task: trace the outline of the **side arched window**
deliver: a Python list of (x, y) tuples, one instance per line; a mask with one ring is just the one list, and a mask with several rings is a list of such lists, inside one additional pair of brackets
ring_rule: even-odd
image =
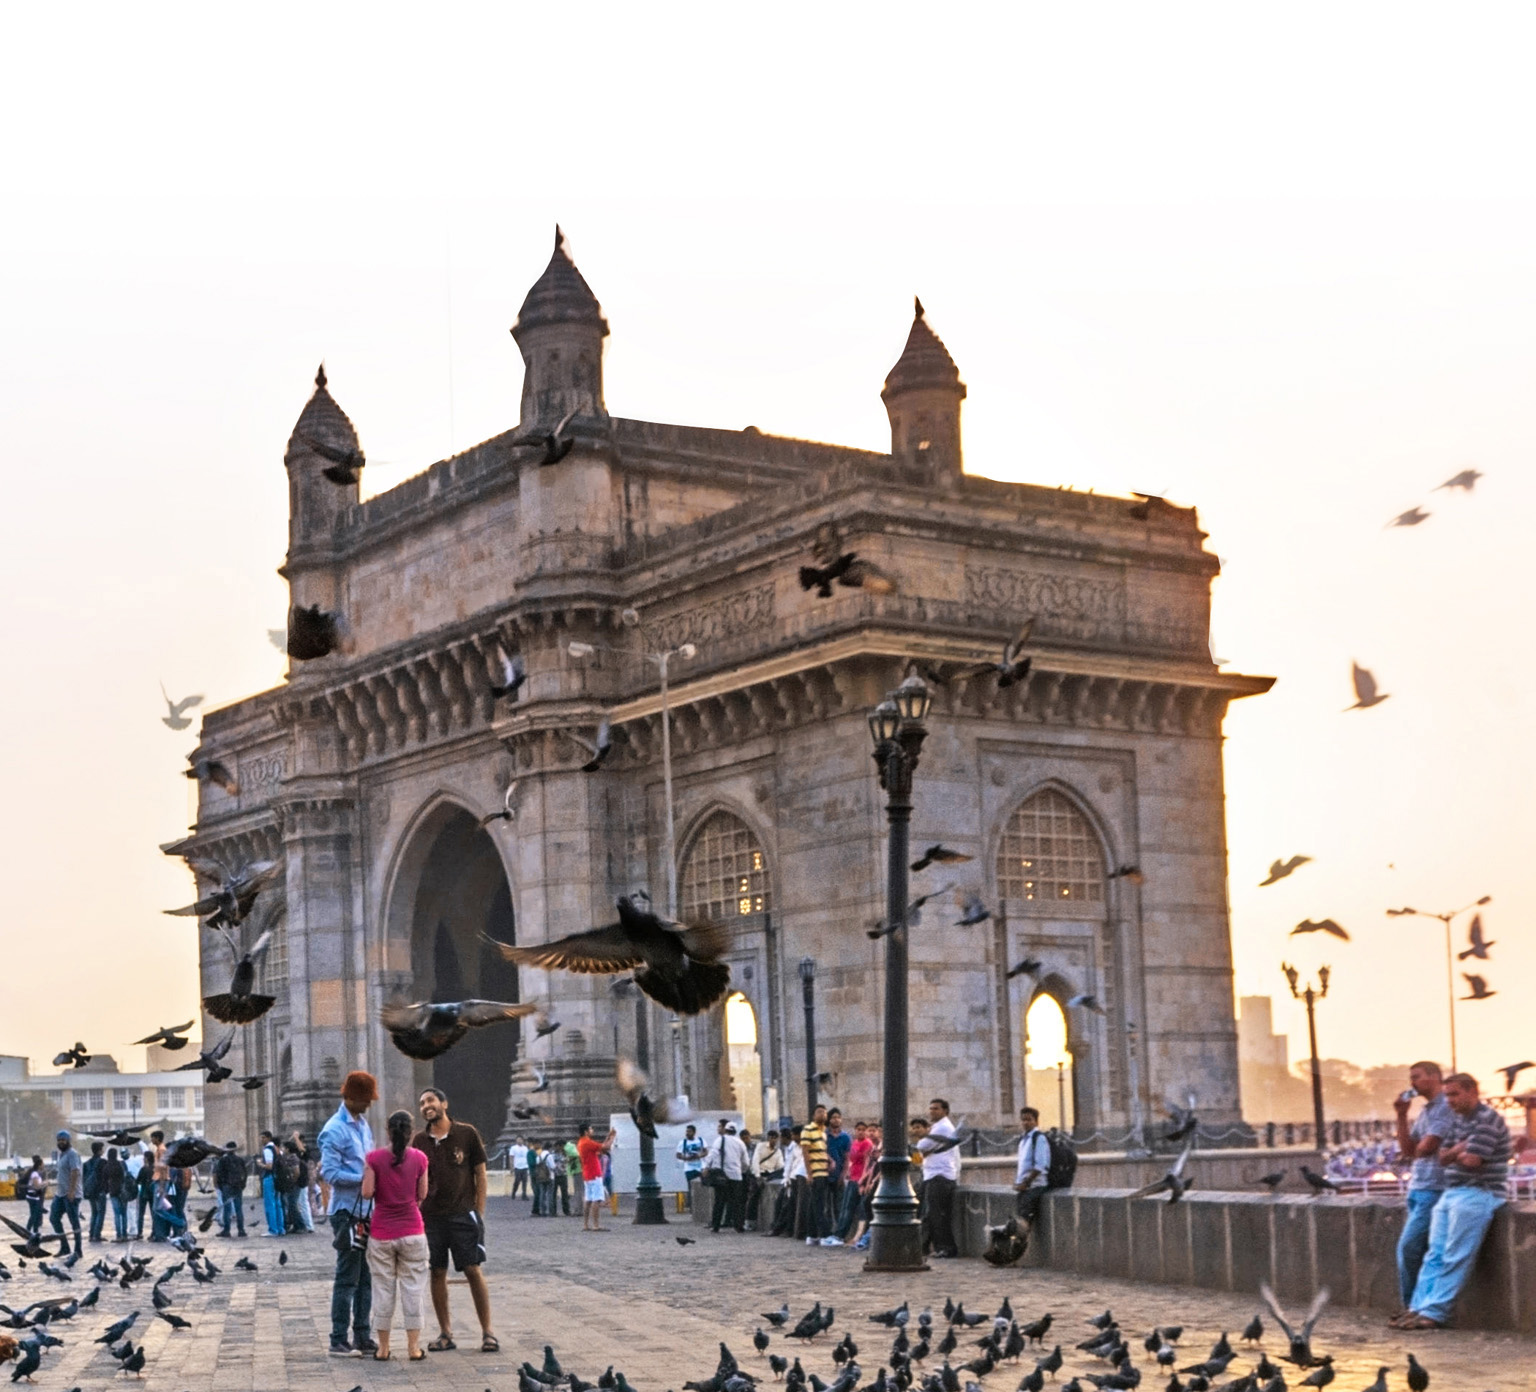
[(1093, 827), (1068, 797), (1054, 788), (1045, 788), (1029, 797), (1014, 810), (1006, 825), (998, 851), (996, 869), (1000, 897), (1017, 905), (1101, 905), (1105, 899), (1106, 870), (1103, 848)]
[(759, 914), (771, 910), (771, 892), (766, 858), (761, 845), (746, 823), (726, 811), (716, 811), (705, 820), (690, 844), (680, 867), (679, 886), (679, 915), (685, 920), (729, 921), (734, 918)]

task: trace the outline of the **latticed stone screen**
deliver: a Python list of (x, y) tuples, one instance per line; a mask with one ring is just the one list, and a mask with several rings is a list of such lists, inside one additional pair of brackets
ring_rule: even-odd
[(1103, 851), (1094, 829), (1068, 798), (1055, 789), (1045, 789), (1030, 797), (1014, 811), (1005, 829), (998, 855), (997, 872), (1000, 897), (1017, 903), (1100, 904), (1104, 901), (1105, 873)]
[(272, 937), (262, 959), (261, 968), (262, 993), (276, 996), (281, 998), (286, 996), (288, 981), (289, 963), (288, 940), (285, 916), (280, 918), (271, 926)]
[(760, 844), (747, 826), (731, 814), (720, 810), (709, 817), (698, 832), (682, 865), (679, 889), (679, 913), (684, 920), (726, 921), (738, 917), (763, 913), (772, 907), (766, 859)]

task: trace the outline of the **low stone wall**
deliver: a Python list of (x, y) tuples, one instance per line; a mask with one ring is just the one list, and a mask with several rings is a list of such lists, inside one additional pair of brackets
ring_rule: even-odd
[[(1328, 1285), (1337, 1304), (1389, 1311), (1398, 1309), (1395, 1248), (1406, 1210), (1402, 1201), (1360, 1196), (1293, 1197), (1198, 1191), (1171, 1205), (1164, 1197), (1131, 1201), (1126, 1190), (1071, 1190), (1047, 1194), (1024, 1265), (1159, 1283), (1253, 1292), (1266, 1281), (1284, 1301), (1305, 1302), (1319, 1286)], [(1536, 1203), (1509, 1203), (1496, 1217), (1457, 1310), (1457, 1322), (1466, 1327), (1536, 1332)], [(959, 1189), (956, 1227), (963, 1255), (979, 1256), (985, 1245), (985, 1227), (1005, 1222), (1015, 1205), (1011, 1188), (970, 1184)]]
[[(1191, 1155), (1186, 1172), (1200, 1191), (1238, 1191), (1256, 1187), (1259, 1176), (1285, 1170), (1287, 1186), (1309, 1193), (1298, 1172), (1303, 1164), (1318, 1172), (1325, 1168), (1319, 1151), (1306, 1147), (1248, 1148), (1200, 1150)], [(1074, 1190), (1135, 1189), (1160, 1178), (1172, 1162), (1173, 1156), (1132, 1157), (1122, 1152), (1081, 1153), (1074, 1183)], [(1011, 1185), (1016, 1169), (1016, 1156), (1011, 1155), (962, 1158), (962, 1181), (976, 1185)]]

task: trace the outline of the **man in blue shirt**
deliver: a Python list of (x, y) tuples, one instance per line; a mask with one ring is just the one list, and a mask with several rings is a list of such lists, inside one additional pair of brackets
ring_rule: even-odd
[(688, 1196), (688, 1202), (691, 1210), (692, 1183), (701, 1177), (706, 1148), (694, 1125), (689, 1123), (686, 1128), (685, 1135), (676, 1152), (676, 1158), (683, 1162), (683, 1174), (684, 1188)]
[[(1446, 1189), (1446, 1175), (1436, 1153), (1454, 1118), (1444, 1093), (1441, 1066), (1426, 1059), (1412, 1065), (1409, 1073), (1410, 1089), (1395, 1100), (1399, 1154), (1412, 1162), (1407, 1200), (1407, 1215), (1396, 1251), (1401, 1301), (1400, 1314), (1408, 1311), (1428, 1246), (1433, 1211)], [(1410, 1126), (1408, 1114), (1414, 1094), (1423, 1097), (1426, 1104)]]
[(81, 1232), (80, 1205), (83, 1194), (83, 1164), (78, 1151), (73, 1148), (70, 1133), (61, 1129), (56, 1136), (57, 1149), (55, 1194), (50, 1211), (50, 1221), (55, 1234), (64, 1236), (64, 1218), (68, 1219), (72, 1229), (76, 1257), (81, 1256)]
[[(331, 1186), (330, 1223), (338, 1247), (332, 1293), (330, 1355), (339, 1357), (371, 1355), (378, 1350), (370, 1329), (371, 1287), (365, 1249), (351, 1242), (353, 1224), (362, 1214), (361, 1186), (366, 1167), (366, 1155), (373, 1147), (372, 1133), (365, 1114), (378, 1095), (376, 1080), (364, 1070), (348, 1073), (342, 1088), (342, 1105), (320, 1130), (321, 1176)], [(354, 1339), (348, 1340), (349, 1325)]]

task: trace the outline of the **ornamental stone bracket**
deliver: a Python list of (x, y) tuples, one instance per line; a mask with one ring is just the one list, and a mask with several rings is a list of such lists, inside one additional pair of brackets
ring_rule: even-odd
[[(182, 840), (162, 845), (163, 854), (188, 860), (208, 860), (232, 867), (280, 858), (283, 851), (282, 829), (278, 820), (272, 819), (234, 828), (224, 828), (212, 833), (198, 832)], [(272, 810), (267, 809), (265, 815), (271, 818)]]

